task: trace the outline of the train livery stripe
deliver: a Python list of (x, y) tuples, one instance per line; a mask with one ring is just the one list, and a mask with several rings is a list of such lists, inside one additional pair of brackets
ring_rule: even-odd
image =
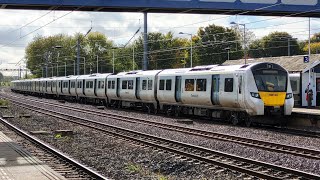
[(285, 101), (286, 92), (261, 92), (260, 90), (259, 94), (261, 98), (264, 103), (265, 106), (283, 106)]

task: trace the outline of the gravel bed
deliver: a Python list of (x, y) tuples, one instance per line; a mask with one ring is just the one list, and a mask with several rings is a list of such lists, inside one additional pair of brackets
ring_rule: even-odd
[[(223, 170), (216, 173), (214, 169), (210, 170), (205, 165), (197, 165), (191, 162), (182, 161), (170, 155), (158, 153), (150, 148), (141, 147), (113, 137), (108, 136), (103, 133), (93, 131), (88, 128), (77, 126), (73, 124), (59, 120), (36, 113), (30, 112), (32, 116), (31, 118), (18, 118), (10, 119), (10, 122), (15, 124), (26, 131), (32, 131), (39, 130), (53, 132), (56, 130), (65, 129), (73, 131), (75, 135), (58, 138), (53, 133), (48, 135), (36, 135), (42, 140), (56, 147), (67, 154), (90, 167), (92, 167), (106, 176), (113, 179), (237, 179), (243, 177), (240, 173), (229, 171), (231, 170)], [(17, 116), (25, 111), (19, 108), (11, 107), (11, 113)], [(0, 132), (2, 129), (0, 125)]]
[[(136, 123), (130, 123), (109, 119), (98, 117), (100, 116), (87, 115), (83, 113), (71, 113), (73, 114), (92, 119), (106, 122), (110, 124), (151, 134), (197, 145), (237, 155), (271, 163), (301, 170), (317, 174), (320, 174), (320, 161), (303, 158), (285, 154), (275, 153), (258, 149), (247, 147), (233, 143), (229, 143), (221, 141), (209, 140), (208, 139), (165, 130), (157, 128), (145, 128), (147, 126)], [(228, 125), (210, 124), (194, 122), (194, 125), (181, 125), (218, 132), (253, 138), (280, 143), (319, 149), (320, 139), (289, 135), (251, 128), (236, 127)], [(161, 116), (157, 116), (125, 111), (110, 109), (104, 111), (135, 117), (143, 118), (170, 123), (175, 123), (176, 119), (168, 118)], [(89, 109), (97, 109), (92, 106), (73, 103), (65, 103), (70, 104), (76, 107), (85, 107)], [(51, 109), (63, 112), (67, 112), (60, 109), (51, 107)], [(53, 102), (51, 100), (47, 99), (43, 99), (43, 101)]]
[[(157, 122), (161, 122), (169, 124), (173, 124), (186, 127), (190, 127), (214, 132), (227, 134), (249, 138), (257, 139), (265, 141), (275, 142), (276, 143), (285, 144), (302, 147), (320, 150), (320, 138), (305, 137), (288, 134), (271, 131), (255, 128), (249, 128), (229, 125), (218, 122), (211, 123), (207, 121), (194, 121), (193, 125), (189, 125), (178, 123), (176, 118), (166, 117), (162, 115), (151, 115), (137, 111), (138, 112), (119, 109), (113, 109), (109, 108), (104, 110), (105, 112), (118, 114), (121, 115), (152, 120)], [(80, 108), (84, 108), (88, 109), (97, 110), (96, 106), (65, 102), (66, 105)], [(57, 103), (57, 100), (43, 98), (41, 101), (55, 103)], [(39, 98), (31, 96), (26, 96), (29, 98), (34, 98), (39, 100)], [(12, 93), (14, 95), (18, 95), (24, 97), (24, 96), (20, 94)], [(88, 117), (92, 117), (90, 114)]]

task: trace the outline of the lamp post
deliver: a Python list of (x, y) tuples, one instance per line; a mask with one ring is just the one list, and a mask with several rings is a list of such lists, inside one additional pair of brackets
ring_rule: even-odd
[[(102, 53), (105, 52), (106, 49), (102, 47), (99, 45), (98, 46), (98, 51)], [(100, 73), (98, 72), (99, 64), (99, 55), (98, 54), (100, 53), (97, 53), (97, 63), (96, 68), (97, 66), (97, 71), (95, 72)]]
[(115, 69), (114, 64), (115, 57), (114, 54), (114, 47), (112, 53), (113, 58), (112, 59), (113, 72), (113, 74)]
[(190, 53), (190, 66), (192, 69), (192, 59), (193, 55), (192, 50), (192, 43), (193, 45), (192, 40), (192, 34), (190, 33), (179, 32), (179, 34), (183, 34), (190, 35), (191, 44)]
[[(59, 58), (60, 54), (59, 50), (57, 56), (57, 68), (56, 66), (57, 70), (57, 76), (56, 74), (57, 78), (59, 76), (58, 63)], [(55, 49), (60, 49), (63, 47), (59, 45), (52, 47)]]
[[(77, 75), (80, 75), (80, 37), (78, 37), (77, 42)], [(91, 32), (92, 28), (93, 27), (91, 27), (84, 36), (83, 38), (84, 38)]]
[(244, 46), (244, 50), (245, 64), (246, 64), (247, 59), (246, 44), (246, 39), (245, 34), (246, 36), (245, 31), (246, 31), (245, 24), (240, 24), (235, 22), (231, 22), (230, 24), (235, 25), (239, 25), (243, 26), (244, 30), (243, 37)]

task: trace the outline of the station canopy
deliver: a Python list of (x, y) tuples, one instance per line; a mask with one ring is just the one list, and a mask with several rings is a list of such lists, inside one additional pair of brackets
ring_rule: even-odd
[(241, 15), (252, 15), (275, 16), (288, 16), (292, 17), (296, 16), (301, 17), (320, 17), (320, 5), (319, 0), (0, 0), (0, 8), (5, 9), (18, 9), (41, 10), (65, 10), (69, 11), (73, 10), (80, 11), (87, 11), (120, 12), (142, 12), (165, 13), (188, 13), (211, 14), (219, 14), (232, 15), (236, 14)]

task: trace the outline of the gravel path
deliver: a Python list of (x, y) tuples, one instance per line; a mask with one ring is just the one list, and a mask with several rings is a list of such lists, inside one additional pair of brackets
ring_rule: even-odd
[[(98, 120), (110, 124), (147, 133), (188, 143), (206, 147), (216, 150), (254, 159), (301, 170), (317, 174), (320, 174), (320, 161), (298, 157), (286, 154), (276, 153), (248, 147), (234, 143), (223, 142), (223, 141), (212, 140), (204, 138), (161, 129), (135, 123), (131, 123), (114, 120), (110, 118), (104, 118), (83, 113), (72, 112), (68, 111), (71, 114), (95, 120)], [(194, 122), (194, 125), (187, 125), (179, 124), (179, 125), (223, 133), (252, 138), (286, 144), (316, 149), (320, 149), (320, 139), (289, 135), (281, 133), (277, 133), (265, 130), (250, 128), (237, 127), (216, 123), (211, 124), (200, 122)], [(173, 124), (176, 124), (176, 119), (159, 116), (149, 115), (138, 112), (133, 112), (111, 109), (107, 109), (104, 111), (108, 112), (151, 120)], [(89, 109), (96, 109), (94, 106), (72, 103), (66, 103), (67, 105), (71, 105), (77, 107), (85, 107)], [(52, 107), (50, 109), (62, 112), (66, 112), (67, 111)], [(43, 101), (56, 103), (56, 100), (42, 99)], [(28, 98), (32, 98), (30, 95)]]
[[(32, 118), (20, 118), (10, 119), (10, 122), (20, 127), (26, 131), (39, 131), (39, 130), (51, 132), (49, 135), (37, 135), (38, 138), (56, 147), (67, 154), (90, 167), (92, 167), (106, 176), (115, 179), (237, 179), (243, 176), (239, 173), (226, 170), (222, 170), (216, 173), (216, 169), (210, 169), (203, 165), (197, 165), (191, 162), (182, 161), (170, 155), (158, 153), (150, 148), (141, 147), (113, 137), (108, 136), (103, 133), (92, 131), (92, 129), (76, 126), (74, 124), (65, 122), (54, 118), (44, 116), (40, 114), (31, 112)], [(60, 138), (56, 138), (54, 131), (62, 129), (74, 131), (74, 135)], [(11, 113), (17, 115), (24, 111), (21, 108), (11, 107), (10, 110), (1, 111), (7, 114)], [(0, 132), (4, 129), (0, 126)]]

